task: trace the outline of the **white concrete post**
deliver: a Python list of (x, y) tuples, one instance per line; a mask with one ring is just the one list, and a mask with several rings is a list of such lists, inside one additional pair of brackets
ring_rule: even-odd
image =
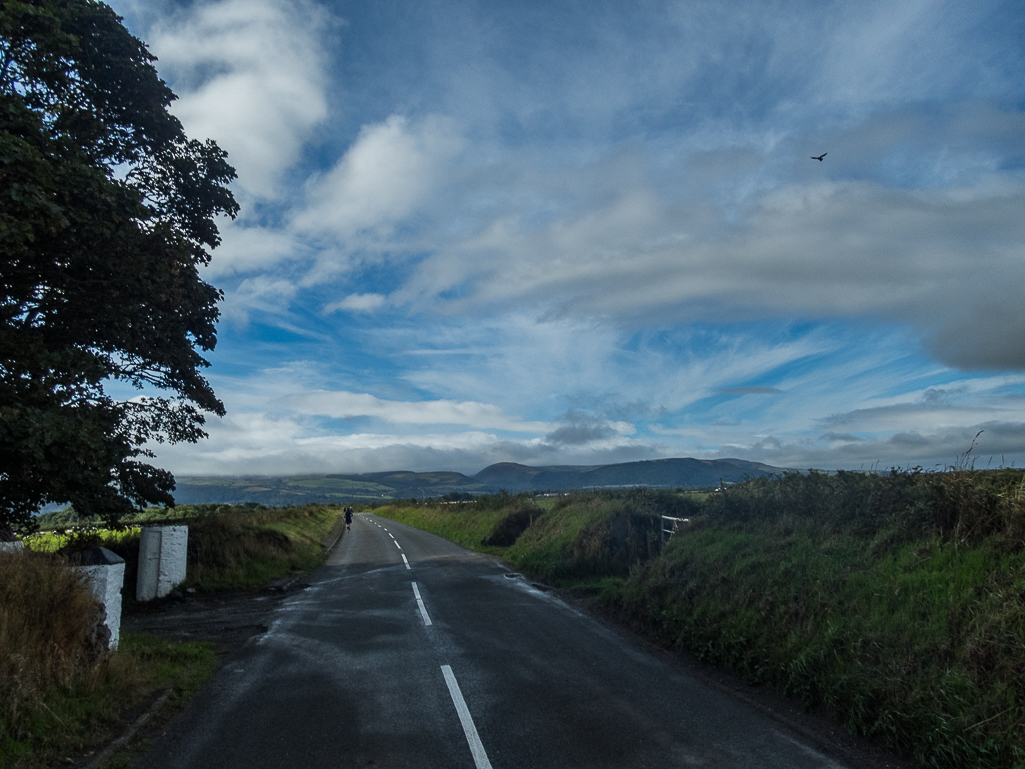
[(165, 596), (186, 578), (188, 526), (143, 527), (140, 538), (139, 562), (137, 584), (137, 600), (146, 601)]
[(0, 553), (5, 552), (20, 552), (23, 548), (23, 542), (19, 539), (10, 531), (0, 529)]
[(121, 588), (123, 584), (125, 568), (125, 560), (106, 548), (98, 547), (84, 551), (80, 556), (78, 570), (84, 577), (95, 599), (104, 606), (106, 613), (105, 624), (111, 633), (108, 648), (113, 649), (118, 647), (122, 604)]

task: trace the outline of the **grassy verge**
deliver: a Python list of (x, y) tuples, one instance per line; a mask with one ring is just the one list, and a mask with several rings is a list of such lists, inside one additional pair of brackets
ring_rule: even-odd
[(79, 549), (97, 544), (110, 549), (115, 548), (122, 549), (133, 545), (137, 547), (141, 529), (137, 527), (130, 527), (121, 530), (97, 529), (90, 528), (85, 530), (69, 529), (42, 531), (24, 537), (23, 541), (26, 547), (36, 552), (51, 553)]
[[(159, 691), (172, 688), (171, 707), (182, 705), (217, 668), (217, 656), (209, 644), (172, 642), (146, 635), (123, 634), (119, 649), (105, 656), (97, 646), (91, 631), (100, 616), (89, 591), (69, 564), (68, 557), (78, 550), (97, 545), (108, 547), (126, 558), (125, 611), (132, 611), (138, 555), (138, 529), (118, 531), (86, 528), (70, 532), (44, 532), (27, 539), (25, 553), (0, 555), (0, 766), (27, 769), (60, 765), (105, 743), (123, 727), (122, 717), (152, 701)], [(321, 544), (339, 517), (340, 510), (327, 505), (286, 508), (217, 507), (189, 520), (189, 545), (186, 587), (203, 591), (255, 589), (300, 570), (312, 570), (324, 559)]]
[(155, 689), (173, 687), (181, 694), (190, 693), (216, 666), (212, 650), (195, 644), (166, 644), (153, 639), (126, 636), (117, 652), (108, 653), (92, 631), (103, 616), (76, 572), (60, 557), (31, 551), (0, 555), (0, 766), (21, 768), (53, 766), (102, 742), (118, 725), (121, 714), (144, 701)]
[(91, 752), (118, 734), (123, 727), (122, 717), (148, 705), (158, 692), (172, 688), (171, 708), (181, 707), (217, 668), (217, 657), (207, 643), (170, 643), (151, 636), (130, 634), (123, 637), (120, 648), (96, 668), (84, 671), (59, 686), (51, 688), (14, 722), (3, 719), (3, 734), (0, 738), (0, 765), (12, 769), (40, 769), (70, 763), (77, 757)]
[(201, 591), (246, 590), (257, 589), (272, 580), (283, 578), (296, 571), (312, 570), (321, 562), (323, 555), (320, 544), (341, 514), (337, 506), (313, 505), (282, 508), (268, 508), (257, 506), (197, 505), (177, 510), (177, 517), (169, 519), (152, 517), (153, 510), (142, 514), (140, 519), (131, 519), (127, 528), (120, 530), (103, 529), (88, 523), (83, 526), (42, 531), (25, 538), (26, 547), (34, 551), (69, 555), (92, 546), (104, 546), (126, 560), (125, 593), (126, 605), (131, 606), (137, 569), (140, 527), (130, 524), (136, 522), (154, 525), (189, 525), (186, 582), (181, 586)]
[[(720, 493), (689, 497), (647, 492), (576, 494), (561, 498), (524, 524), (527, 499), (506, 498), (499, 509), (486, 509), (489, 503), (464, 506), (383, 508), (378, 512), (506, 558), (526, 572), (565, 586), (585, 588), (614, 610), (626, 613), (665, 641), (732, 669), (753, 683), (769, 684), (828, 712), (855, 733), (873, 737), (931, 767), (1025, 768), (1025, 474), (1010, 471), (926, 473), (911, 471), (879, 476), (850, 473), (797, 475), (752, 481)], [(665, 549), (660, 549), (652, 521), (659, 512), (692, 520)], [(504, 525), (514, 536), (495, 544)]]
[(224, 508), (219, 513), (191, 522), (189, 532), (187, 577), (183, 587), (204, 591), (223, 590), (247, 590), (259, 588), (271, 580), (285, 577), (295, 571), (313, 570), (323, 559), (321, 544), (342, 512), (335, 506), (309, 505), (300, 507), (252, 509), (241, 507)]
[(527, 495), (485, 497), (468, 505), (438, 505), (386, 506), (377, 509), (378, 514), (430, 531), (467, 547), (498, 555), (538, 578), (543, 578), (561, 587), (578, 587), (612, 577), (626, 578), (633, 563), (651, 558), (658, 553), (660, 534), (660, 513), (682, 515), (691, 509), (692, 503), (688, 496), (669, 492), (631, 491), (623, 492), (578, 493), (538, 502)]

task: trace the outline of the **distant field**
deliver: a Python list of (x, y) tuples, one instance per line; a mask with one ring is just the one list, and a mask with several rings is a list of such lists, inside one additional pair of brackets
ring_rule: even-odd
[(216, 503), (221, 504), (259, 503), (270, 507), (312, 503), (347, 503), (358, 504), (385, 503), (397, 500), (457, 499), (504, 491), (512, 493), (551, 491), (561, 492), (578, 489), (675, 488), (711, 488), (723, 483), (732, 484), (751, 478), (781, 473), (783, 469), (735, 459), (701, 460), (690, 458), (673, 458), (594, 466), (529, 466), (512, 463), (499, 463), (485, 468), (473, 476), (448, 471), (428, 472), (393, 471), (351, 475), (335, 474), (288, 477), (178, 477), (174, 496), (178, 504)]
[(267, 478), (202, 477), (179, 477), (174, 495), (179, 504), (215, 503), (234, 504), (254, 502), (268, 506), (282, 506), (312, 503), (367, 503), (412, 498), (438, 497), (453, 493), (483, 493), (486, 489), (483, 485), (453, 473), (389, 473), (383, 479), (332, 475)]

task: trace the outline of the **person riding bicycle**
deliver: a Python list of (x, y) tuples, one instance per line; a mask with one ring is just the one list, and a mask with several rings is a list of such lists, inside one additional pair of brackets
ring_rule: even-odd
[(346, 530), (349, 531), (351, 527), (353, 512), (352, 508), (347, 505), (344, 509), (344, 514), (346, 526)]

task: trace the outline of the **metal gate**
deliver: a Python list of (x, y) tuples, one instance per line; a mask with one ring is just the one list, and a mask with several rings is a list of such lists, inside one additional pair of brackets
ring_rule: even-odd
[(661, 515), (662, 527), (662, 540), (663, 544), (670, 540), (675, 533), (679, 530), (681, 524), (689, 524), (690, 518), (680, 518)]

